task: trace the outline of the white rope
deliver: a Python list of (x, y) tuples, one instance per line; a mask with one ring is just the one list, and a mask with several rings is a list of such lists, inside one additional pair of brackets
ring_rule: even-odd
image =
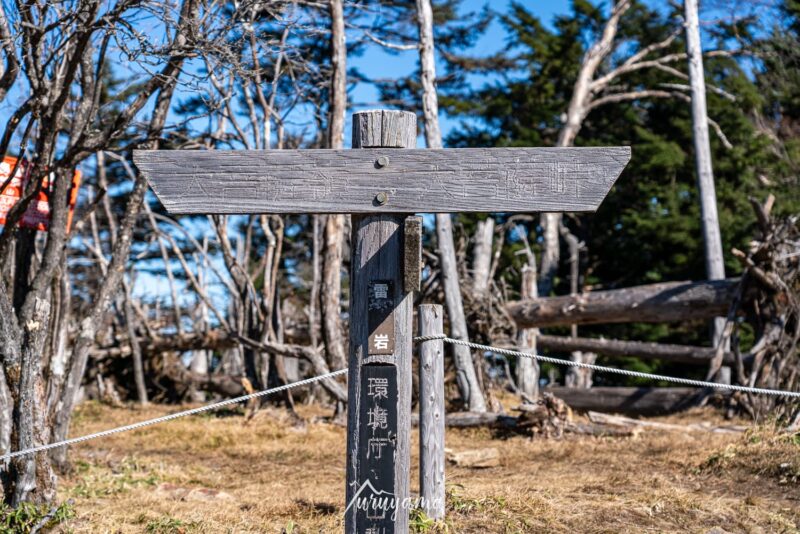
[[(690, 386), (720, 389), (750, 393), (800, 398), (800, 392), (786, 391), (725, 384), (646, 373), (602, 366), (495, 347), (449, 338), (445, 334), (414, 337), (414, 342), (422, 342), (440, 340), (446, 343), (462, 345), (475, 349), (506, 355), (529, 358), (553, 364), (589, 369), (600, 372), (614, 373), (626, 376), (671, 382)], [(277, 387), (180, 412), (83, 436), (9, 453), (0, 457), (0, 463), (19, 457), (79, 443), (168, 421), (213, 410), (295, 388), (300, 387), (347, 373), (347, 369), (340, 370)]]
[(800, 392), (768, 389), (718, 383), (640, 372), (560, 359), (541, 355), (494, 347), (451, 338), (444, 335), (430, 335), (413, 338), (415, 342), (421, 342), (439, 340), (448, 343), (462, 345), (475, 349), (487, 351), (505, 355), (529, 358), (558, 365), (563, 365), (628, 376), (670, 382), (697, 387), (716, 388), (749, 393), (800, 398)]
[(92, 434), (9, 453), (0, 457), (0, 462), (23, 456), (45, 451), (63, 446), (75, 444), (123, 432), (129, 431), (164, 422), (217, 409), (253, 399), (262, 397), (294, 388), (311, 384), (323, 380), (333, 378), (346, 373), (347, 369), (336, 371), (273, 388), (184, 411), (107, 430)]

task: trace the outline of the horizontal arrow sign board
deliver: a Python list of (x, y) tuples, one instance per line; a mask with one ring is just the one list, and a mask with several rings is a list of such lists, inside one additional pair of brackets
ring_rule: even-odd
[(368, 213), (383, 212), (406, 213), (446, 212), (580, 212), (595, 211), (629, 160), (630, 147), (605, 147), (601, 148), (522, 148), (392, 149), (224, 151), (134, 151), (134, 162), (147, 179), (168, 212), (178, 214), (314, 213)]

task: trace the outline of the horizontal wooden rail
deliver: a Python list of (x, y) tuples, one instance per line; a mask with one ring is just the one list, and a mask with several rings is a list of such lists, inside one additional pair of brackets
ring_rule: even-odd
[(704, 319), (726, 315), (739, 283), (739, 278), (713, 281), (687, 282), (670, 282), (586, 293), (576, 295), (538, 298), (512, 302), (507, 305), (509, 312), (519, 327), (527, 328), (560, 326), (574, 324), (595, 324), (633, 322), (671, 322)]
[[(688, 408), (702, 395), (703, 390), (695, 388), (673, 387), (594, 387), (590, 388), (550, 387), (544, 390), (561, 399), (574, 409), (614, 413), (622, 413), (644, 415), (652, 415), (672, 413)], [(730, 395), (730, 392), (720, 391), (719, 395)]]
[[(552, 351), (569, 352), (578, 351), (598, 353), (610, 356), (631, 357), (645, 359), (658, 359), (663, 361), (701, 365), (707, 365), (715, 353), (715, 348), (697, 346), (608, 339), (585, 338), (581, 337), (574, 338), (563, 336), (541, 335), (536, 337), (538, 348), (543, 351)], [(725, 352), (723, 359), (723, 364), (735, 364), (735, 358), (732, 352)]]

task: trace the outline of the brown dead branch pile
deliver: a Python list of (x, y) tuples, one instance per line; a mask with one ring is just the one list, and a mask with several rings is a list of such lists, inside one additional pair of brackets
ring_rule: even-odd
[[(748, 296), (742, 305), (755, 332), (756, 341), (747, 354), (743, 355), (739, 346), (739, 322), (732, 321), (726, 332), (730, 332), (731, 346), (737, 360), (736, 370), (739, 382), (752, 386), (793, 391), (800, 389), (800, 351), (798, 345), (800, 338), (800, 229), (798, 225), (799, 216), (775, 217), (770, 214), (775, 197), (770, 196), (763, 205), (751, 199), (758, 219), (758, 231), (747, 252), (734, 249), (733, 253), (742, 262), (744, 269), (741, 294)], [(757, 419), (772, 417), (787, 423), (798, 424), (800, 417), (800, 402), (784, 397), (746, 395), (734, 397), (741, 407)], [(746, 372), (744, 362), (750, 359), (753, 363)]]
[(521, 412), (517, 422), (517, 426), (528, 430), (534, 434), (546, 437), (561, 437), (572, 423), (572, 412), (565, 402), (549, 393), (544, 393), (536, 403), (522, 405), (515, 409)]

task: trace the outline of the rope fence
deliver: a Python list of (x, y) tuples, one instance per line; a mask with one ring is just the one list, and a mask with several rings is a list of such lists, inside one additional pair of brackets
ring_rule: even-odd
[(740, 392), (796, 398), (800, 398), (800, 392), (778, 390), (736, 385), (717, 383), (628, 370), (597, 365), (550, 357), (537, 354), (506, 349), (450, 338), (444, 335), (432, 335), (413, 338), (417, 342), (422, 342), (436, 340), (441, 340), (446, 343), (462, 345), (475, 349), (511, 356), (528, 358), (554, 364), (589, 369), (595, 371), (668, 382), (702, 388), (722, 389)]
[[(800, 392), (777, 390), (737, 385), (725, 384), (647, 373), (566, 360), (537, 354), (490, 346), (452, 338), (442, 335), (416, 336), (413, 341), (418, 343), (439, 340), (445, 343), (466, 346), (470, 348), (509, 356), (522, 357), (553, 364), (588, 369), (599, 372), (610, 373), (626, 376), (668, 382), (702, 388), (709, 388), (756, 394), (778, 396), (800, 399)], [(64, 446), (72, 445), (173, 420), (214, 410), (322, 381), (344, 375), (349, 371), (343, 369), (265, 390), (188, 410), (131, 424), (83, 436), (13, 452), (0, 456), (0, 463), (19, 457), (46, 451)]]
[(346, 368), (318, 376), (313, 377), (277, 387), (184, 411), (115, 428), (87, 435), (6, 454), (0, 457), (0, 463), (11, 459), (57, 448), (63, 446), (71, 445), (123, 432), (130, 431), (188, 416), (202, 413), (281, 392), (291, 389), (312, 384), (316, 382), (337, 377), (348, 372)]

